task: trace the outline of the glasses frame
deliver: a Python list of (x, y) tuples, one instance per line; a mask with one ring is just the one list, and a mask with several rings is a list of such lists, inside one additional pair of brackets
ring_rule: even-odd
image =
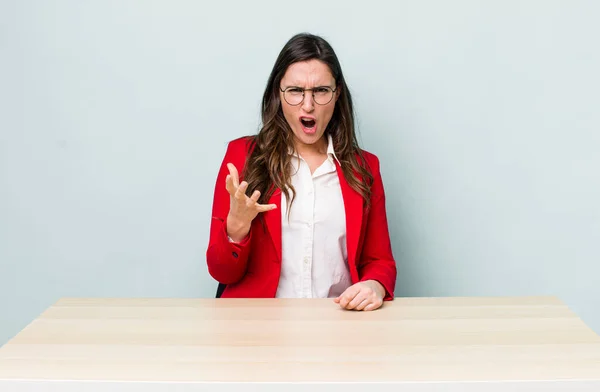
[[(284, 99), (286, 103), (292, 106), (297, 106), (302, 104), (305, 98), (305, 91), (311, 91), (313, 100), (314, 103), (318, 105), (323, 106), (328, 104), (332, 101), (334, 96), (338, 89), (338, 87), (336, 84), (335, 88), (328, 86), (319, 86), (312, 88), (303, 88), (296, 86), (289, 86), (284, 89), (283, 90), (280, 86), (280, 90), (283, 94)], [(331, 99), (326, 103), (318, 103), (315, 99), (314, 90), (320, 88), (327, 88), (332, 90)], [(291, 104), (285, 99), (285, 95), (286, 91), (293, 88), (302, 90), (302, 100), (297, 104)]]

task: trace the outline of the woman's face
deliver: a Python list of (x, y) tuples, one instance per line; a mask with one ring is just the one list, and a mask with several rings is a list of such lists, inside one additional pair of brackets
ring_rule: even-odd
[[(315, 102), (313, 91), (318, 102), (326, 102), (329, 93), (327, 89), (336, 90), (335, 81), (328, 66), (320, 60), (312, 60), (294, 63), (288, 67), (279, 87), (283, 114), (293, 132), (296, 149), (303, 150), (316, 148), (320, 150), (327, 144), (323, 135), (333, 114), (339, 91), (333, 92), (331, 101), (322, 105)], [(286, 101), (295, 103), (301, 99), (302, 89), (316, 89), (305, 91), (303, 101), (295, 106)], [(288, 93), (280, 92), (288, 88)]]

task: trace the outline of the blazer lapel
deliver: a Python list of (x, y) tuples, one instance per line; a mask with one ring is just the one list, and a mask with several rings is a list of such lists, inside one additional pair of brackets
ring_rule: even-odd
[(351, 273), (356, 273), (356, 263), (357, 251), (361, 229), (363, 213), (363, 200), (361, 195), (349, 186), (340, 167), (336, 160), (336, 166), (337, 170), (344, 203), (346, 219), (346, 237), (348, 257), (348, 263)]
[(273, 204), (278, 205), (276, 209), (262, 213), (265, 221), (266, 226), (268, 230), (275, 249), (277, 254), (278, 261), (281, 262), (282, 256), (282, 235), (281, 212), (281, 191), (278, 189), (276, 189), (270, 198), (267, 204)]

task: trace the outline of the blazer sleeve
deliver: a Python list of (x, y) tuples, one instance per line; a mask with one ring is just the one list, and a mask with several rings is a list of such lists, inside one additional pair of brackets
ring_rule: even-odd
[(229, 143), (217, 176), (214, 192), (208, 247), (206, 253), (207, 263), (209, 274), (217, 281), (224, 284), (231, 284), (240, 280), (246, 274), (248, 256), (250, 249), (252, 230), (246, 238), (240, 243), (233, 243), (229, 241), (227, 234), (227, 217), (230, 205), (230, 196), (226, 189), (226, 177), (229, 173), (226, 163), (233, 163), (241, 174), (246, 154), (245, 142), (240, 139)]
[(375, 280), (382, 284), (386, 291), (385, 300), (393, 300), (397, 273), (396, 263), (393, 257), (387, 219), (385, 195), (378, 159), (375, 155), (371, 155), (371, 173), (374, 178), (374, 182), (372, 186), (371, 203), (366, 224), (361, 255), (357, 266), (360, 280)]

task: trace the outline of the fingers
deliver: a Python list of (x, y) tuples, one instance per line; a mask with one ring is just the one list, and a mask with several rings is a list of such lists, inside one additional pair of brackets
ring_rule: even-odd
[(274, 204), (256, 204), (258, 212), (264, 212), (276, 209), (278, 205)]
[(360, 291), (360, 287), (356, 285), (352, 285), (343, 292), (339, 297), (339, 303), (342, 308), (344, 308), (348, 309), (348, 306), (350, 303), (356, 296)]
[(361, 310), (365, 310), (367, 306), (368, 306), (372, 303), (370, 298), (364, 298), (354, 309), (359, 311)]
[(226, 178), (226, 188), (228, 192), (231, 196), (234, 196), (236, 191), (237, 191), (237, 187), (235, 187), (231, 175), (227, 175)]
[(360, 283), (357, 283), (346, 290), (338, 297), (334, 299), (334, 302), (338, 303), (341, 308), (349, 310), (366, 311), (378, 309), (383, 304), (382, 300), (373, 289)]
[(239, 174), (234, 164), (228, 163), (227, 166), (229, 170), (230, 175), (233, 182), (233, 184), (235, 188), (239, 187)]
[[(367, 305), (370, 299), (368, 295), (364, 289), (359, 291), (355, 297), (350, 301), (346, 307), (346, 309), (355, 309), (364, 302), (366, 301), (368, 302), (363, 305), (363, 307)], [(361, 309), (356, 309), (359, 310)]]
[(257, 203), (260, 197), (260, 191), (256, 190), (255, 190), (251, 196), (250, 198), (253, 202)]
[(246, 206), (251, 207), (255, 206), (256, 210), (259, 212), (264, 212), (272, 210), (278, 207), (274, 204), (258, 204), (258, 200), (259, 200), (261, 194), (259, 190), (255, 190), (250, 198), (246, 201)]
[(273, 210), (277, 208), (277, 204), (258, 204), (261, 194), (259, 190), (255, 190), (249, 198), (246, 194), (248, 188), (248, 184), (245, 180), (239, 183), (239, 177), (238, 172), (234, 165), (228, 162), (227, 166), (230, 173), (226, 177), (226, 188), (228, 192), (233, 198), (237, 200), (237, 203), (244, 203), (246, 207), (254, 209), (258, 213)]
[(259, 200), (261, 194), (259, 190), (255, 190), (250, 199), (254, 205), (255, 205), (258, 212), (264, 212), (272, 210), (277, 208), (277, 204), (266, 204), (268, 205), (262, 204), (258, 204), (258, 200)]
[(369, 295), (365, 296), (363, 292), (354, 298), (345, 308), (349, 310), (364, 311), (374, 310), (378, 308), (382, 305), (382, 301), (378, 297)]
[(234, 197), (240, 201), (245, 201), (246, 197), (246, 195), (245, 193), (247, 189), (248, 185), (248, 183), (244, 181), (242, 181), (242, 183), (237, 187), (237, 191), (235, 192)]
[[(365, 292), (361, 291), (355, 297), (352, 301), (348, 304), (347, 309), (353, 309), (360, 310), (366, 306), (369, 302), (369, 298)], [(361, 309), (358, 309), (358, 305), (362, 305)]]

